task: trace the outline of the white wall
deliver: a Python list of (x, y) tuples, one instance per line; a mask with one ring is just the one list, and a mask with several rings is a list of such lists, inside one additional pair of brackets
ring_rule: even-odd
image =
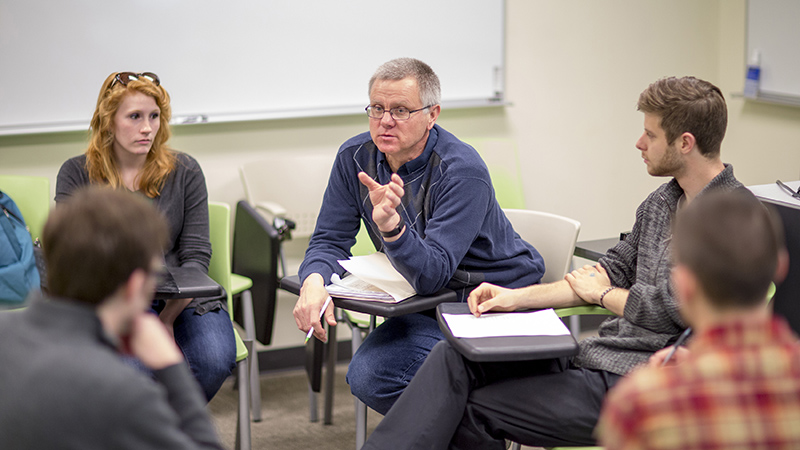
[[(730, 115), (728, 133), (723, 145), (723, 159), (734, 164), (738, 178), (747, 185), (800, 179), (800, 108), (755, 104), (730, 95), (743, 89), (745, 61), (745, 0), (507, 0), (507, 97), (513, 104), (505, 108), (443, 111), (438, 123), (463, 138), (506, 138), (518, 144), (528, 207), (574, 217), (582, 222), (581, 239), (609, 237), (632, 226), (635, 206), (664, 179), (649, 178), (634, 144), (642, 129), (642, 115), (635, 110), (638, 95), (649, 83), (665, 75), (694, 75), (718, 84), (727, 97)], [(360, 116), (200, 125), (174, 128), (173, 146), (196, 156), (205, 170), (211, 199), (234, 203), (243, 197), (237, 171), (239, 165), (268, 156), (270, 151), (333, 152), (344, 139), (367, 129), (367, 117)], [(59, 166), (67, 157), (81, 153), (85, 144), (85, 133), (0, 137), (0, 172), (50, 176), (54, 180)], [(370, 74), (352, 74), (366, 81)]]

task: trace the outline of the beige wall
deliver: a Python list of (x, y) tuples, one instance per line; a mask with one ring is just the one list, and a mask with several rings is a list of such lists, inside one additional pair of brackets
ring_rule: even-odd
[[(735, 164), (737, 175), (741, 181), (748, 185), (774, 183), (776, 179), (789, 180), (800, 180), (800, 108), (746, 101), (741, 97), (728, 100), (729, 122), (727, 135), (723, 145), (723, 151), (727, 160)], [(746, 47), (745, 38), (745, 0), (731, 2), (720, 0), (720, 11), (721, 25), (719, 29), (720, 42), (725, 43), (720, 46), (719, 56), (720, 60), (718, 82), (724, 92), (741, 92), (743, 87), (742, 77), (744, 72)]]
[(613, 236), (632, 225), (635, 207), (652, 189), (663, 181), (650, 178), (634, 145), (643, 128), (642, 115), (636, 111), (637, 96), (651, 81), (667, 75), (694, 75), (716, 82), (718, 51), (717, 1), (573, 1), (510, 2), (508, 10), (508, 94), (514, 106), (508, 108), (510, 128), (521, 149), (521, 162), (529, 177), (525, 178), (528, 207), (570, 216), (582, 221), (581, 239)]

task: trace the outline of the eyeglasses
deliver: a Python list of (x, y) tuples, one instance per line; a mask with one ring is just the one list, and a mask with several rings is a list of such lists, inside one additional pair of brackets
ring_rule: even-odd
[(779, 180), (778, 181), (777, 179), (776, 184), (794, 198), (796, 199), (800, 199), (800, 187), (797, 192), (789, 186), (785, 184)]
[(137, 73), (131, 72), (121, 72), (117, 73), (109, 88), (110, 89), (118, 82), (124, 86), (127, 86), (130, 81), (133, 80), (145, 79), (151, 82), (157, 86), (161, 85), (160, 84), (160, 80), (158, 76), (154, 73), (150, 72)]
[(435, 105), (431, 105), (415, 110), (408, 110), (408, 108), (402, 107), (398, 107), (387, 110), (380, 106), (376, 105), (372, 105), (365, 108), (366, 113), (370, 118), (377, 119), (382, 119), (387, 111), (394, 120), (408, 120), (412, 114), (429, 108)]

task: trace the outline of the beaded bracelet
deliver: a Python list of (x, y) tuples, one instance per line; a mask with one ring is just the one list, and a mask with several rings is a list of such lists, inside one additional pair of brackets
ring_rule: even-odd
[(600, 307), (605, 308), (603, 301), (603, 300), (606, 295), (607, 294), (614, 289), (616, 289), (617, 288), (613, 286), (606, 289), (606, 290), (602, 292), (599, 299), (599, 303)]

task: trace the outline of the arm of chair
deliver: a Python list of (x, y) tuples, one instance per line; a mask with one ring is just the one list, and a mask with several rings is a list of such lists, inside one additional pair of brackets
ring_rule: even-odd
[[(245, 201), (238, 201), (236, 209), (233, 243), (233, 272), (248, 277), (253, 281), (252, 294), (254, 313), (256, 320), (256, 338), (265, 345), (270, 345), (274, 323), (277, 289), (279, 284), (278, 275), (278, 261), (281, 243), (279, 233), (258, 211)], [(242, 323), (241, 315), (237, 308), (235, 315), (236, 321)]]

